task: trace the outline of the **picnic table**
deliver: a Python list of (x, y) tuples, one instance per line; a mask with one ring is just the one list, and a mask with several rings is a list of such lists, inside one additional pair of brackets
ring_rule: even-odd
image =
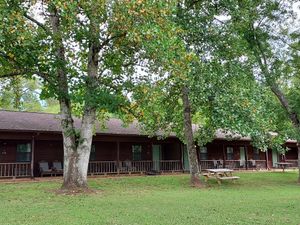
[(276, 162), (278, 163), (274, 163), (276, 164), (284, 170), (282, 172), (286, 171), (285, 170), (288, 166), (292, 165), (292, 163), (286, 162)]
[(210, 178), (215, 178), (217, 181), (219, 185), (220, 185), (223, 180), (230, 180), (234, 181), (240, 178), (240, 177), (232, 175), (233, 171), (234, 170), (230, 169), (223, 168), (221, 169), (208, 169), (204, 170), (207, 172), (203, 173), (203, 175), (205, 178), (206, 183)]

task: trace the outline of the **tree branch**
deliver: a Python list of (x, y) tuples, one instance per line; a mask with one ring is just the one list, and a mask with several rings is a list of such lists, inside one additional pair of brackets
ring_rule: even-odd
[(51, 33), (49, 29), (45, 26), (43, 26), (45, 25), (41, 23), (37, 21), (37, 20), (25, 13), (24, 16), (26, 18), (35, 24), (39, 27), (43, 29), (47, 34), (50, 34)]
[(49, 83), (53, 83), (48, 79), (49, 75), (43, 72), (38, 71), (24, 70), (18, 70), (20, 71), (16, 71), (4, 74), (0, 74), (0, 79), (3, 78), (10, 78), (20, 76), (22, 76), (26, 74), (38, 75), (40, 77), (44, 79)]
[(127, 33), (127, 32), (124, 33), (112, 36), (109, 38), (108, 38), (102, 42), (103, 43), (99, 45), (96, 50), (99, 51), (105, 46), (109, 44), (109, 42), (113, 40), (114, 39), (122, 37), (125, 37)]
[(284, 94), (280, 89), (276, 83), (271, 78), (270, 72), (267, 66), (268, 65), (267, 58), (264, 51), (263, 50), (260, 42), (257, 36), (253, 27), (252, 28), (253, 30), (254, 40), (259, 52), (255, 51), (257, 52), (256, 57), (261, 68), (263, 72), (266, 76), (266, 81), (268, 85), (273, 93), (277, 98), (287, 113), (291, 121), (295, 128), (299, 130), (300, 128), (300, 122), (298, 114), (290, 107), (289, 101)]
[(27, 73), (27, 71), (18, 71), (16, 72), (12, 72), (4, 74), (0, 74), (0, 79), (3, 78), (8, 78), (12, 77), (21, 76)]

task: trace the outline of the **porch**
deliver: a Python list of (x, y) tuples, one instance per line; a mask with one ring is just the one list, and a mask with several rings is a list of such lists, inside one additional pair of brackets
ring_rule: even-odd
[[(176, 138), (161, 141), (157, 141), (146, 138), (141, 138), (137, 137), (131, 138), (110, 138), (105, 138), (97, 139), (93, 142), (90, 157), (90, 161), (88, 167), (88, 175), (115, 174), (130, 173), (146, 173), (151, 171), (162, 172), (174, 172), (183, 171), (183, 167), (181, 159), (181, 143)], [(0, 140), (0, 178), (33, 177), (40, 176), (42, 171), (39, 164), (49, 165), (46, 168), (48, 176), (54, 176), (59, 174), (54, 169), (54, 163), (63, 164), (63, 146), (61, 140), (45, 140), (39, 137), (39, 139), (35, 138), (31, 140)]]
[[(93, 161), (89, 162), (88, 169), (88, 175), (95, 175), (118, 174), (148, 173), (152, 172), (163, 173), (184, 172), (183, 164), (181, 160), (165, 160), (153, 161), (149, 160), (141, 161)], [(228, 168), (237, 170), (241, 170), (266, 169), (266, 160), (253, 160), (249, 161), (239, 160), (200, 160), (199, 165), (202, 170), (206, 169), (221, 168)], [(32, 175), (31, 163), (0, 163), (0, 177), (2, 178), (31, 177)], [(297, 160), (288, 160), (293, 163), (293, 167), (297, 167)]]
[(117, 174), (126, 173), (130, 174), (133, 173), (137, 173), (160, 172), (181, 172), (183, 171), (182, 164), (180, 160), (163, 160), (159, 161), (105, 161), (97, 161), (91, 162), (89, 163), (88, 172), (89, 175), (113, 174)]
[[(138, 138), (102, 137), (94, 140), (92, 147), (88, 169), (88, 175), (120, 174), (143, 173), (161, 173), (184, 172), (190, 171), (186, 149), (178, 139), (171, 139), (158, 141), (147, 138)], [(40, 175), (39, 166), (39, 162), (45, 162), (49, 163), (49, 168), (53, 168), (53, 162), (63, 162), (63, 146), (61, 140), (46, 140), (39, 135), (39, 139), (35, 138), (31, 140), (8, 140), (0, 141), (0, 178), (19, 177), (32, 177)], [(281, 161), (278, 157), (278, 153), (270, 150), (267, 152), (262, 152), (252, 147), (249, 142), (233, 141), (226, 141), (214, 141), (203, 147), (197, 147), (199, 165), (201, 169), (226, 168), (240, 170), (257, 170), (275, 167), (277, 161)], [(292, 163), (292, 167), (297, 167), (298, 163), (293, 150), (287, 153), (286, 162)]]
[(225, 168), (237, 170), (254, 170), (267, 169), (267, 161), (265, 160), (219, 160), (200, 160), (201, 169), (204, 170), (204, 169), (221, 168)]
[[(153, 172), (165, 173), (176, 172), (183, 172), (182, 164), (180, 160), (161, 160), (159, 161), (99, 161), (93, 161), (89, 162), (88, 169), (88, 175), (95, 175), (118, 174), (144, 173)], [(0, 178), (8, 178), (27, 177), (31, 177), (32, 175), (31, 163), (0, 163)], [(53, 175), (55, 176), (55, 171), (53, 171)], [(52, 175), (50, 172), (49, 175)]]
[[(143, 174), (152, 173), (164, 173), (185, 172), (184, 165), (181, 160), (165, 160), (153, 161), (149, 160), (139, 161), (93, 161), (89, 162), (88, 169), (88, 175), (96, 175), (119, 174), (130, 174), (139, 173)], [(227, 168), (237, 170), (262, 170), (267, 169), (267, 160), (248, 160), (250, 161), (242, 160), (200, 160), (199, 163), (201, 170), (217, 168)], [(0, 178), (32, 177), (32, 168), (30, 162), (20, 163), (0, 163)], [(298, 160), (286, 160), (286, 162), (292, 163), (291, 168), (295, 168), (298, 164)], [(52, 174), (55, 175), (55, 172)]]

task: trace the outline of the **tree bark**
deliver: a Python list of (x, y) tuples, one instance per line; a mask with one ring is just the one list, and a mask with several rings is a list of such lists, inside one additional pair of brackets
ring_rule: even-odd
[[(290, 102), (286, 96), (279, 87), (276, 82), (272, 78), (272, 74), (268, 67), (267, 57), (260, 42), (258, 35), (257, 37), (253, 24), (251, 28), (254, 36), (254, 40), (257, 47), (257, 49), (254, 48), (253, 51), (261, 70), (262, 70), (265, 76), (268, 85), (274, 95), (276, 96), (284, 110), (285, 110), (289, 119), (294, 127), (298, 132), (300, 135), (300, 122), (298, 113), (290, 106)], [(298, 178), (298, 182), (300, 185), (300, 141), (298, 140), (297, 139), (298, 161), (298, 167), (299, 173)]]
[[(300, 133), (300, 126), (299, 117), (297, 113), (291, 109), (288, 99), (286, 97), (276, 84), (272, 84), (271, 87), (271, 89), (274, 94), (278, 99), (285, 110), (291, 122), (296, 130)], [(297, 181), (300, 185), (300, 143), (297, 139), (298, 162), (298, 169), (299, 173), (298, 174), (298, 179)]]
[(69, 93), (67, 73), (65, 67), (67, 63), (65, 57), (65, 51), (60, 30), (60, 23), (58, 11), (56, 10), (55, 6), (52, 6), (51, 11), (50, 21), (53, 34), (55, 54), (58, 62), (57, 70), (59, 99), (61, 112), (61, 123), (64, 147), (64, 180), (61, 188), (69, 191), (86, 189), (88, 188), (87, 179), (88, 166), (93, 134), (93, 129), (95, 121), (95, 116), (96, 112), (95, 107), (91, 106), (92, 99), (89, 96), (94, 89), (94, 85), (96, 84), (95, 79), (97, 75), (98, 63), (98, 55), (99, 51), (94, 44), (90, 44), (90, 48), (88, 60), (88, 78), (86, 83), (87, 93), (80, 131), (78, 136), (75, 129), (71, 113), (72, 109)]
[(297, 145), (298, 157), (298, 172), (299, 170), (298, 175), (298, 183), (300, 186), (300, 143), (298, 142), (297, 141)]
[(185, 138), (187, 146), (188, 157), (190, 166), (190, 182), (192, 186), (198, 187), (202, 187), (202, 183), (200, 179), (200, 174), (198, 161), (196, 148), (194, 142), (192, 126), (191, 117), (191, 110), (189, 98), (188, 93), (188, 88), (184, 87), (182, 92), (182, 96), (184, 111), (184, 126)]

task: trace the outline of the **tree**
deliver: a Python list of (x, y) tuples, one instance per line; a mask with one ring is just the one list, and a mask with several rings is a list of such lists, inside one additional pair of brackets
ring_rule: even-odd
[[(197, 140), (200, 147), (213, 139), (217, 129), (222, 128), (230, 137), (239, 134), (243, 136), (251, 136), (254, 141), (254, 145), (264, 150), (271, 145), (275, 148), (280, 148), (278, 137), (274, 138), (269, 135), (269, 131), (275, 127), (272, 121), (273, 114), (269, 113), (267, 107), (268, 103), (273, 106), (273, 99), (268, 99), (268, 91), (260, 86), (252, 75), (252, 66), (240, 60), (243, 55), (244, 44), (238, 45), (240, 39), (232, 30), (231, 24), (218, 18), (227, 12), (226, 4), (222, 5), (217, 2), (205, 1), (183, 1), (177, 4), (177, 10), (174, 16), (176, 23), (182, 30), (179, 36), (184, 41), (186, 50), (177, 60), (187, 67), (188, 73), (174, 75), (170, 73), (163, 79), (141, 83), (139, 89), (134, 96), (140, 109), (141, 120), (149, 132), (164, 130), (166, 134), (174, 131), (187, 145), (190, 165), (191, 183), (194, 187), (200, 185), (198, 162), (194, 142)], [(182, 56), (187, 54), (189, 61)], [(195, 125), (192, 129), (191, 119)], [(247, 86), (240, 85), (247, 84)]]
[[(175, 57), (168, 49), (177, 48), (177, 40), (173, 38), (177, 31), (174, 25), (169, 19), (174, 6), (173, 2), (157, 1), (153, 2), (145, 1), (129, 1), (125, 0), (115, 1), (105, 1), (99, 0), (62, 2), (58, 0), (32, 2), (15, 0), (2, 2), (0, 6), (1, 29), (0, 34), (0, 59), (1, 71), (0, 78), (24, 75), (29, 78), (36, 75), (42, 78), (44, 83), (42, 94), (45, 98), (50, 97), (58, 99), (60, 106), (61, 123), (64, 147), (64, 176), (63, 189), (87, 189), (87, 170), (94, 127), (96, 118), (106, 112), (110, 112), (123, 114), (129, 111), (131, 106), (127, 96), (133, 86), (134, 80), (137, 76), (136, 70), (146, 64), (148, 70), (155, 71), (157, 75), (164, 74), (164, 65), (172, 66), (169, 62)], [(72, 114), (81, 115), (81, 126), (78, 131), (74, 126)]]
[(1, 85), (0, 92), (0, 108), (5, 109), (11, 110), (28, 111), (42, 111), (43, 109), (42, 103), (39, 98), (39, 93), (40, 89), (39, 86), (35, 80), (28, 80), (23, 78), (17, 77), (12, 77), (14, 78), (4, 80)]
[(232, 16), (231, 23), (234, 28), (235, 32), (241, 39), (244, 44), (244, 53), (248, 60), (249, 64), (253, 64), (253, 69), (252, 76), (263, 86), (268, 87), (277, 100), (280, 104), (285, 116), (280, 118), (282, 120), (277, 122), (276, 132), (286, 138), (292, 138), (297, 139), (299, 176), (298, 181), (300, 183), (300, 143), (299, 98), (299, 94), (297, 82), (299, 75), (299, 67), (297, 63), (299, 60), (299, 53), (300, 49), (296, 46), (299, 41), (299, 34), (295, 28), (300, 25), (294, 22), (292, 8), (294, 1), (262, 1), (246, 1), (240, 2), (235, 9), (229, 8), (230, 15)]

